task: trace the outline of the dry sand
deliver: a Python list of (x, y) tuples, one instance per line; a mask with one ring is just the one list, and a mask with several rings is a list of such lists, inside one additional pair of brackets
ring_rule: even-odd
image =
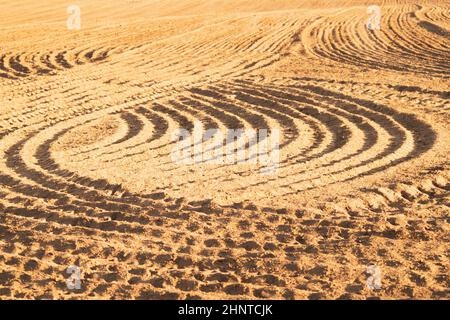
[[(277, 0), (159, 0), (75, 1), (81, 7), (81, 30), (67, 30), (67, 1), (0, 1), (0, 299), (109, 299), (257, 298), (284, 299), (449, 298), (450, 58), (450, 1)], [(282, 135), (280, 168), (272, 175), (260, 175), (258, 165), (181, 165), (171, 161), (172, 133), (178, 128), (192, 129), (199, 120), (204, 128), (278, 128)], [(382, 6), (381, 30), (367, 29), (368, 7), (374, 3)], [(68, 290), (66, 269), (73, 264), (81, 268), (81, 289)], [(371, 264), (381, 271), (381, 288), (374, 290), (367, 286)]]

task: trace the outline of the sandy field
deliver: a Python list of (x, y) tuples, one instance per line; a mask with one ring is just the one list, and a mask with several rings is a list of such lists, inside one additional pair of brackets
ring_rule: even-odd
[[(176, 0), (75, 0), (71, 3), (59, 0), (0, 0), (0, 299), (450, 299), (449, 247), (450, 231), (450, 1), (444, 0)], [(221, 133), (231, 129), (279, 131), (279, 165), (273, 172), (262, 174), (262, 163), (180, 163), (172, 159), (177, 129), (203, 133), (212, 128)], [(202, 147), (212, 144), (207, 138), (191, 144)], [(370, 5), (380, 6), (380, 15), (369, 10)], [(377, 29), (367, 21), (380, 17)], [(79, 13), (68, 8), (72, 4), (81, 8)]]

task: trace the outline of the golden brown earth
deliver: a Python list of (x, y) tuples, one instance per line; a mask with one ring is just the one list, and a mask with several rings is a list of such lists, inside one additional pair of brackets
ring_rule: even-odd
[[(245, 298), (284, 299), (449, 298), (450, 58), (450, 1), (377, 0), (176, 0), (73, 0), (81, 9), (81, 30), (67, 30), (67, 1), (1, 1), (0, 8), (0, 299), (80, 299), (101, 298), (128, 299)], [(205, 128), (280, 128), (282, 137), (280, 169), (272, 175), (261, 175), (258, 165), (175, 164), (171, 159), (173, 133), (178, 128), (192, 129), (197, 121)], [(81, 267), (81, 289), (70, 290), (66, 285), (68, 266)], [(367, 26), (369, 5), (381, 6), (381, 30), (370, 30)], [(371, 290), (369, 266), (376, 265), (381, 273), (381, 288)]]

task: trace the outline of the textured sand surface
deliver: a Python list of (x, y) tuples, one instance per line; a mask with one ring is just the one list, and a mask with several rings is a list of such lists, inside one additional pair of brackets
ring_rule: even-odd
[[(77, 0), (81, 10), (81, 30), (67, 30), (67, 1), (0, 1), (0, 299), (212, 299), (283, 299), (450, 298), (449, 260), (450, 162), (450, 1), (354, 0), (176, 0)], [(261, 175), (259, 165), (203, 164), (183, 165), (172, 161), (173, 133), (178, 127), (192, 131), (198, 122), (202, 129), (280, 129), (281, 165), (273, 175)], [(368, 7), (375, 4), (382, 8), (381, 30), (367, 29)], [(81, 268), (81, 289), (68, 290), (66, 269), (73, 264)], [(381, 288), (374, 290), (367, 287), (369, 265), (376, 265), (381, 272)]]

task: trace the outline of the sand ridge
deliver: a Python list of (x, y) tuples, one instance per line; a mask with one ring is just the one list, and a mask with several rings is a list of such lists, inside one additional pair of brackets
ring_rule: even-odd
[[(367, 29), (367, 8), (373, 1), (234, 0), (128, 1), (80, 1), (82, 28), (77, 31), (66, 29), (66, 3), (57, 0), (38, 2), (24, 1), (16, 5), (0, 0), (0, 104), (0, 299), (180, 299), (243, 298), (284, 299), (449, 298), (449, 117), (450, 3), (446, 1), (377, 1), (382, 9), (381, 30)], [(261, 165), (200, 163), (184, 165), (172, 161), (173, 132), (180, 128), (193, 132), (199, 122), (201, 131), (244, 128), (251, 130), (277, 128), (281, 132), (279, 169), (272, 175), (260, 175)], [(81, 268), (81, 289), (68, 289), (66, 269), (73, 264)], [(382, 270), (381, 288), (374, 290), (367, 286), (371, 264)]]

